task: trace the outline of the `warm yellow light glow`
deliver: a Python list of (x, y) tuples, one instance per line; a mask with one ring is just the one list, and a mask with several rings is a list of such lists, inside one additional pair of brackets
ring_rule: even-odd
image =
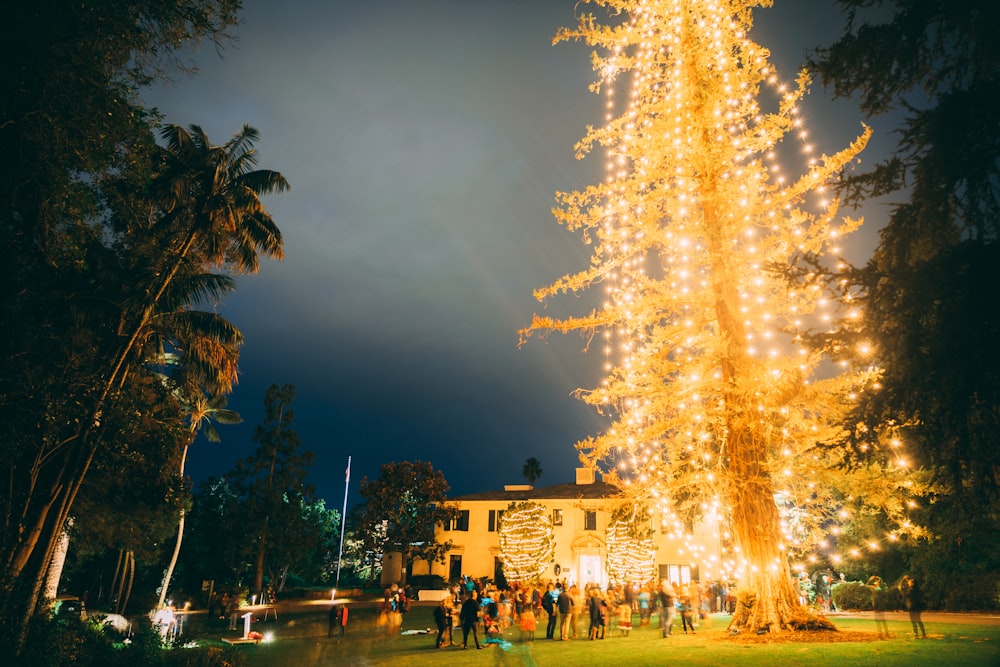
[[(605, 93), (606, 122), (588, 132), (575, 149), (582, 158), (598, 147), (605, 149), (605, 180), (584, 190), (559, 194), (555, 217), (569, 229), (582, 232), (595, 250), (589, 266), (535, 292), (540, 300), (597, 286), (604, 302), (595, 312), (562, 320), (536, 316), (530, 330), (602, 334), (606, 376), (598, 387), (578, 394), (611, 419), (607, 430), (577, 445), (584, 463), (606, 471), (606, 480), (623, 486), (636, 504), (655, 499), (671, 509), (678, 495), (689, 509), (724, 497), (723, 521), (735, 521), (729, 541), (758, 544), (747, 571), (769, 571), (822, 541), (831, 516), (846, 522), (864, 513), (865, 501), (843, 509), (836, 484), (880, 490), (864, 497), (899, 508), (891, 482), (908, 467), (902, 454), (878, 462), (875, 473), (844, 471), (842, 452), (815, 447), (841, 437), (839, 418), (864, 388), (849, 360), (843, 350), (833, 359), (805, 346), (810, 334), (863, 318), (858, 307), (828, 295), (812, 264), (800, 263), (794, 289), (770, 267), (788, 266), (804, 256), (834, 270), (838, 246), (862, 221), (840, 217), (832, 181), (851, 166), (871, 134), (866, 128), (848, 148), (830, 154), (822, 138), (807, 127), (801, 110), (810, 78), (785, 83), (768, 63), (768, 52), (750, 39), (753, 1), (621, 0), (608, 28), (586, 19), (559, 34), (559, 40), (581, 40), (594, 48), (595, 90)], [(859, 343), (857, 353), (874, 355), (869, 343)], [(758, 508), (774, 503), (774, 518)]]
[(555, 545), (553, 537), (553, 530), (548, 511), (543, 505), (531, 502), (512, 503), (503, 513), (500, 519), (498, 531), (500, 542), (500, 552), (499, 557), (503, 566), (504, 576), (510, 581), (530, 581), (539, 576), (553, 559)]

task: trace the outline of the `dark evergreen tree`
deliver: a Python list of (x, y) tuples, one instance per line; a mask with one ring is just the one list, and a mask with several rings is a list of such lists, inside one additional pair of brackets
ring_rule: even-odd
[(304, 549), (297, 539), (308, 534), (303, 508), (314, 502), (314, 489), (305, 482), (315, 455), (310, 451), (300, 451), (300, 440), (293, 428), (294, 412), (291, 407), (295, 392), (294, 386), (273, 384), (266, 390), (264, 421), (254, 429), (253, 440), (258, 446), (256, 451), (238, 463), (231, 476), (233, 487), (240, 499), (240, 514), (247, 538), (245, 542), (251, 551), (253, 567), (252, 593), (259, 595), (264, 589), (264, 575), (270, 565), (272, 583), (276, 583), (274, 573), (286, 569), (295, 558), (294, 552)]
[(1000, 205), (1000, 45), (995, 36), (1000, 6), (989, 0), (838, 0), (848, 18), (846, 30), (834, 44), (816, 50), (809, 65), (837, 95), (857, 100), (869, 118), (892, 114), (901, 119), (895, 151), (871, 169), (845, 176), (841, 190), (850, 202), (879, 197), (891, 202), (890, 215), (872, 259), (840, 287), (854, 292), (865, 314), (851, 331), (837, 333), (824, 341), (849, 355), (860, 339), (873, 344), (875, 362), (881, 369), (846, 424), (861, 459), (874, 448), (876, 436), (886, 423), (897, 430), (920, 465), (931, 469), (940, 485), (941, 497), (920, 516), (938, 538), (910, 554), (912, 566), (924, 575), (925, 591), (931, 603), (958, 608), (995, 606), (1000, 567), (1000, 548), (995, 537), (1000, 521), (1000, 364), (993, 349), (1000, 336), (1000, 302), (993, 293), (1000, 277), (1000, 249), (997, 244)]

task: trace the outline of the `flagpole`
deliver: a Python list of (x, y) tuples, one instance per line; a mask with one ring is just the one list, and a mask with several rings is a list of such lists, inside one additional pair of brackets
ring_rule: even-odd
[(346, 513), (348, 497), (348, 492), (350, 479), (351, 459), (349, 455), (347, 465), (345, 483), (345, 489), (343, 507), (341, 518), (341, 531), (337, 567), (336, 578), (335, 582), (334, 597), (339, 587), (339, 583), (345, 530), (346, 520)]

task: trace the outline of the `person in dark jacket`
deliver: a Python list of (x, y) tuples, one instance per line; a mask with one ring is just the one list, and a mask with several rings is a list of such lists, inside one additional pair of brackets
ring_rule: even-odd
[(662, 638), (671, 636), (674, 623), (675, 613), (676, 592), (672, 584), (663, 578), (658, 593), (659, 619)]
[(606, 603), (598, 587), (594, 587), (589, 590), (588, 606), (588, 610), (590, 621), (588, 636), (590, 640), (599, 639), (603, 639), (604, 637), (606, 622)]
[(551, 583), (546, 586), (546, 591), (543, 595), (541, 604), (548, 617), (546, 631), (546, 639), (555, 639), (554, 636), (557, 624), (557, 611), (555, 606), (559, 593), (558, 589)]
[(916, 580), (911, 575), (904, 575), (899, 584), (899, 590), (904, 602), (905, 607), (909, 613), (911, 623), (915, 639), (927, 638), (926, 631), (921, 616), (925, 606), (922, 592)]
[(479, 605), (475, 598), (473, 593), (466, 592), (464, 598), (460, 611), (460, 621), (463, 633), (463, 649), (467, 649), (467, 641), (470, 630), (472, 631), (477, 649), (481, 649), (483, 647), (479, 644), (477, 627), (479, 618)]
[(557, 606), (561, 619), (560, 630), (561, 640), (568, 640), (570, 632), (570, 625), (573, 614), (573, 610), (575, 603), (568, 589), (564, 588), (561, 592), (557, 600)]
[(328, 638), (332, 638), (336, 635), (339, 638), (344, 638), (348, 616), (348, 607), (342, 603), (336, 603), (331, 606), (329, 614), (328, 634)]

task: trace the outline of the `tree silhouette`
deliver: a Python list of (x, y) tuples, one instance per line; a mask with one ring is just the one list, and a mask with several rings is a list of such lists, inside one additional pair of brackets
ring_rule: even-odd
[(538, 478), (544, 473), (539, 460), (534, 457), (530, 457), (526, 461), (521, 472), (529, 484), (533, 485)]
[[(914, 546), (913, 562), (925, 572), (926, 589), (940, 599), (959, 599), (970, 608), (991, 605), (984, 592), (997, 589), (1000, 578), (1000, 543), (991, 537), (1000, 529), (1000, 457), (995, 435), (1000, 427), (1000, 363), (995, 348), (1000, 335), (1000, 303), (993, 292), (1000, 279), (1000, 105), (1000, 64), (994, 27), (1000, 19), (1000, 5), (982, 0), (953, 6), (942, 2), (920, 3), (886, 0), (874, 16), (864, 0), (839, 0), (848, 21), (839, 39), (813, 53), (808, 66), (840, 97), (856, 100), (868, 118), (898, 118), (898, 141), (886, 158), (850, 176), (842, 187), (848, 199), (879, 197), (889, 204), (886, 225), (880, 232), (878, 247), (865, 265), (848, 273), (848, 283), (864, 313), (848, 331), (834, 332), (846, 350), (853, 336), (871, 341), (872, 356), (882, 370), (844, 424), (862, 462), (881, 423), (899, 423), (916, 458), (933, 470), (943, 492), (926, 511), (926, 523), (937, 539)], [(950, 563), (964, 563), (963, 592), (954, 596)]]
[[(89, 471), (107, 440), (115, 436), (107, 428), (109, 417), (124, 396), (132, 376), (149, 373), (166, 348), (184, 356), (183, 366), (210, 392), (228, 393), (236, 381), (238, 349), (243, 337), (233, 325), (215, 313), (193, 310), (192, 305), (213, 299), (235, 287), (229, 273), (252, 273), (258, 271), (260, 256), (282, 258), (282, 236), (259, 199), (262, 195), (287, 189), (287, 183), (278, 172), (252, 169), (258, 158), (254, 146), (258, 132), (246, 127), (224, 146), (213, 146), (196, 126), (189, 133), (173, 126), (162, 130), (166, 146), (161, 150), (158, 176), (119, 200), (103, 233), (115, 241), (105, 248), (95, 241), (88, 245), (95, 258), (92, 271), (79, 276), (78, 284), (88, 290), (89, 299), (76, 299), (73, 316), (57, 336), (68, 341), (89, 340), (85, 356), (71, 350), (75, 395), (58, 417), (59, 430), (30, 443), (31, 435), (19, 435), (29, 446), (19, 450), (21, 475), (12, 476), (14, 489), (4, 495), (16, 499), (19, 529), (13, 539), (4, 542), (5, 581), (18, 581), (24, 592), (8, 597), (9, 585), (3, 588), (5, 616), (8, 600), (19, 606), (26, 618), (40, 601), (41, 586), (52, 555)], [(50, 361), (48, 371), (61, 375), (60, 361)], [(209, 268), (222, 269), (220, 274), (207, 273)]]
[(292, 526), (300, 526), (303, 518), (303, 507), (314, 501), (314, 488), (306, 482), (315, 454), (311, 451), (300, 451), (300, 440), (293, 428), (294, 416), (292, 404), (295, 394), (295, 386), (271, 384), (265, 392), (263, 422), (254, 428), (253, 441), (259, 446), (252, 454), (239, 462), (231, 476), (243, 504), (242, 520), (247, 527), (247, 544), (252, 545), (253, 571), (253, 593), (263, 593), (263, 580), (268, 560), (274, 552), (283, 549), (281, 541), (273, 537)]
[(359, 492), (366, 502), (358, 523), (365, 549), (376, 554), (396, 552), (401, 554), (402, 575), (405, 579), (408, 564), (416, 557), (428, 562), (441, 559), (451, 546), (451, 542), (438, 543), (434, 537), (438, 525), (450, 526), (451, 522), (458, 517), (458, 507), (447, 502), (447, 494), (450, 488), (443, 474), (433, 468), (429, 462), (417, 461), (404, 461), (383, 464), (378, 479), (370, 480), (365, 476), (360, 482)]

